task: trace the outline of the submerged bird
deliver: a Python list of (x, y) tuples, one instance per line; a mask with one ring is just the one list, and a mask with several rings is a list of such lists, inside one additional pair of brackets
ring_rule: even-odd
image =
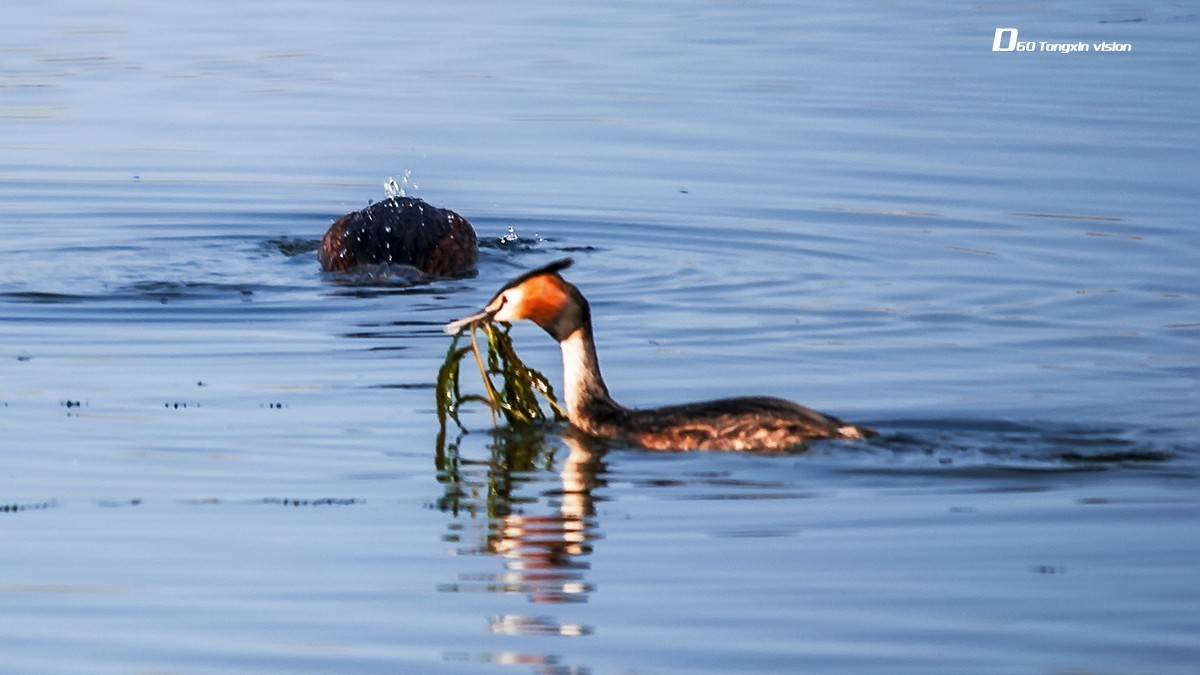
[(481, 312), (447, 324), (446, 331), (454, 335), (464, 327), (487, 321), (509, 322), (521, 319), (531, 320), (557, 340), (562, 350), (565, 406), (572, 425), (593, 436), (620, 440), (654, 450), (732, 450), (777, 451), (797, 447), (811, 440), (833, 438), (864, 438), (876, 435), (874, 430), (850, 424), (787, 400), (771, 397), (740, 397), (646, 409), (631, 409), (618, 404), (609, 394), (598, 365), (588, 302), (578, 289), (558, 274), (574, 262), (565, 258), (512, 279), (493, 298)]
[(332, 225), (323, 239), (317, 256), (324, 271), (347, 271), (361, 266), (396, 265), (414, 268), (426, 275), (439, 277), (458, 276), (473, 269), (478, 256), (477, 238), (474, 230), (466, 219), (452, 211), (435, 207), (420, 199), (403, 196), (390, 196), (384, 200), (342, 217)]

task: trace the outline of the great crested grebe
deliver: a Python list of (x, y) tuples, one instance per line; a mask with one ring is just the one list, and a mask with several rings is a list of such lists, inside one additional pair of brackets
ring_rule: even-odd
[(384, 200), (342, 217), (331, 226), (323, 239), (317, 255), (324, 271), (347, 271), (363, 265), (395, 264), (414, 268), (427, 275), (441, 277), (460, 275), (473, 269), (478, 255), (476, 232), (466, 219), (452, 211), (435, 207), (420, 199), (403, 196), (390, 196)]
[(629, 409), (613, 401), (601, 376), (594, 343), (589, 304), (579, 290), (558, 274), (574, 262), (565, 258), (512, 279), (493, 298), (481, 312), (447, 324), (446, 331), (454, 335), (465, 326), (486, 321), (510, 322), (521, 319), (531, 320), (558, 341), (562, 352), (565, 405), (570, 423), (590, 435), (620, 440), (654, 450), (731, 450), (774, 451), (790, 449), (812, 440), (832, 438), (864, 438), (877, 435), (873, 430), (847, 423), (787, 400), (770, 397), (740, 397), (647, 409)]

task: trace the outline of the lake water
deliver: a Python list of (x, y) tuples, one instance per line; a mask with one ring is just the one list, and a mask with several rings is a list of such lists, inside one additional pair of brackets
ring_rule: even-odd
[[(487, 673), (1196, 673), (1200, 663), (1200, 202), (1200, 15), (1192, 2), (1007, 4), (715, 2), (563, 4), (304, 2), (18, 3), (6, 8), (0, 46), (0, 523), (5, 545), (0, 570), (0, 671), (16, 673)], [(583, 443), (561, 429), (493, 433), (485, 411), (466, 415), (471, 432), (439, 451), (432, 383), (449, 341), (440, 326), (483, 304), (507, 277), (568, 254), (577, 260), (567, 276), (591, 298), (602, 364), (615, 397), (637, 407), (743, 393), (784, 396), (882, 431), (872, 443), (826, 443), (794, 455), (666, 454)], [(383, 197), (390, 176), (412, 194), (467, 216), (485, 241), (477, 277), (415, 286), (349, 283), (320, 274), (312, 247), (333, 219)], [(992, 52), (994, 31), (1015, 26), (1022, 41), (1131, 44), (1132, 52)], [(516, 326), (512, 332), (525, 359), (558, 380), (557, 347), (534, 326)]]

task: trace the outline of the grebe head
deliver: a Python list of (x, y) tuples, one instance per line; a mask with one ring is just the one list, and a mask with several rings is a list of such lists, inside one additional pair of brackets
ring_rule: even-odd
[(589, 311), (587, 302), (577, 288), (563, 279), (558, 273), (573, 264), (573, 259), (565, 258), (530, 271), (511, 280), (502, 287), (482, 311), (449, 323), (445, 328), (446, 332), (455, 334), (464, 327), (486, 321), (510, 322), (522, 319), (532, 320), (560, 342), (587, 322)]

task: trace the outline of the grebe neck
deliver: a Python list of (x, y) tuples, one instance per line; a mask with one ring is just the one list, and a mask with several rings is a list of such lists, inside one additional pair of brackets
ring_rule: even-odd
[(625, 410), (611, 398), (600, 372), (591, 327), (585, 323), (567, 335), (560, 343), (563, 358), (564, 398), (570, 422), (578, 428), (595, 435), (607, 435), (607, 431), (615, 421)]

